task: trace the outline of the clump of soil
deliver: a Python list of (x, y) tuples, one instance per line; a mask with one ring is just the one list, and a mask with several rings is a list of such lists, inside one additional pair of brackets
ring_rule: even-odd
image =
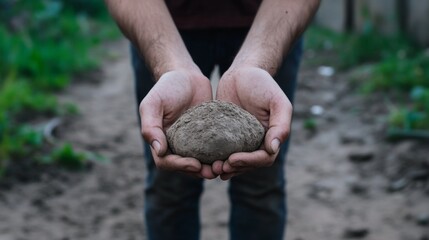
[(232, 154), (238, 152), (250, 152), (258, 149), (261, 144), (265, 134), (265, 130), (259, 121), (253, 115), (236, 105), (228, 102), (213, 100), (192, 108), (186, 111), (167, 131), (167, 139), (170, 147), (173, 153), (186, 157), (193, 157), (206, 164), (210, 164), (217, 160), (225, 160)]

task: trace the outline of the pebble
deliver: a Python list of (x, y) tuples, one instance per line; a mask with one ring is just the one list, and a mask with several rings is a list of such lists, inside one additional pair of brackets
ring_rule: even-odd
[(318, 74), (325, 77), (332, 77), (335, 73), (335, 69), (333, 67), (329, 66), (319, 66), (317, 72), (318, 70)]
[(346, 145), (347, 144), (364, 144), (365, 142), (364, 137), (362, 134), (362, 133), (357, 132), (353, 132), (347, 131), (349, 132), (341, 133), (340, 137), (340, 141), (341, 143)]
[(429, 179), (429, 170), (427, 169), (414, 169), (407, 173), (407, 175), (408, 177), (413, 180), (420, 181), (424, 181)]
[(369, 229), (365, 227), (349, 227), (345, 229), (344, 234), (344, 238), (354, 239), (365, 238), (369, 233)]
[(315, 116), (319, 116), (323, 114), (324, 112), (324, 108), (322, 106), (318, 105), (313, 105), (310, 109), (311, 114)]
[(367, 194), (368, 190), (368, 187), (365, 185), (361, 183), (353, 183), (349, 185), (350, 191), (352, 193), (358, 195), (363, 195)]
[(364, 147), (359, 147), (361, 148), (356, 148), (350, 151), (348, 155), (349, 160), (355, 163), (362, 163), (367, 162), (373, 159), (374, 155), (374, 153), (373, 149)]
[(387, 189), (390, 192), (396, 192), (402, 190), (406, 187), (408, 186), (409, 182), (410, 181), (406, 178), (403, 178), (399, 179), (390, 183)]
[(326, 201), (330, 201), (332, 196), (333, 190), (332, 186), (323, 182), (316, 182), (311, 185), (308, 194), (308, 196), (313, 199), (321, 200)]
[(429, 224), (429, 213), (422, 213), (416, 216), (416, 223), (420, 226), (428, 226)]

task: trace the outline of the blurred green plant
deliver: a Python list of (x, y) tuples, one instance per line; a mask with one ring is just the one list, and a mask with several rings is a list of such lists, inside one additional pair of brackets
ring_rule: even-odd
[(22, 81), (17, 82), (4, 83), (0, 92), (0, 111), (5, 112), (11, 115), (16, 119), (20, 119), (20, 115), (24, 117), (35, 114), (44, 113), (50, 115), (56, 113), (58, 104), (56, 100), (53, 96), (47, 94), (40, 91), (33, 91), (29, 83)]
[(310, 117), (306, 119), (305, 120), (303, 124), (304, 129), (311, 131), (316, 131), (317, 129), (317, 122), (315, 118), (311, 117)]
[(406, 91), (404, 92), (413, 91), (416, 87), (423, 88), (429, 88), (429, 57), (421, 54), (408, 58), (402, 57), (391, 57), (374, 65), (372, 69), (371, 80), (362, 87), (365, 92), (371, 92), (377, 90), (387, 90)]
[(396, 99), (393, 101), (398, 105), (391, 110), (389, 116), (389, 127), (392, 129), (398, 129), (405, 130), (400, 133), (405, 137), (415, 135), (412, 131), (429, 130), (429, 56), (423, 52), (406, 58), (400, 57), (393, 57), (380, 62), (374, 65), (369, 76), (369, 80), (362, 85), (362, 90), (367, 93), (378, 91), (382, 91), (386, 93), (397, 93), (393, 95), (408, 95), (408, 97), (400, 102)]
[(417, 48), (412, 44), (408, 38), (403, 35), (399, 34), (395, 36), (386, 36), (379, 33), (369, 26), (365, 28), (365, 31), (360, 33), (338, 33), (328, 29), (316, 26), (311, 26), (306, 33), (305, 44), (307, 50), (320, 51), (330, 51), (335, 53), (335, 57), (329, 62), (329, 64), (341, 69), (347, 69), (360, 64), (380, 61), (394, 57), (400, 57), (404, 58), (417, 52)]
[(65, 167), (72, 170), (78, 170), (84, 168), (87, 162), (87, 157), (85, 153), (76, 151), (71, 144), (67, 143), (53, 150), (53, 151), (50, 155), (42, 157), (40, 161), (40, 162), (44, 164), (57, 164)]
[(345, 43), (341, 46), (340, 57), (340, 68), (349, 68), (364, 63), (381, 61), (387, 59), (393, 58), (397, 56), (401, 57), (405, 57), (415, 52), (416, 50), (404, 36), (400, 35), (387, 37), (373, 30), (368, 30), (370, 31), (358, 34), (353, 34), (347, 37)]
[(90, 161), (105, 162), (108, 160), (101, 155), (95, 153), (83, 151), (76, 151), (70, 143), (66, 143), (56, 148), (48, 155), (43, 156), (37, 159), (40, 164), (54, 164), (65, 167), (71, 170), (78, 170), (82, 169), (86, 167)]
[[(429, 130), (429, 54), (417, 46), (404, 35), (400, 34), (393, 36), (386, 36), (376, 32), (371, 22), (367, 22), (363, 32), (359, 33), (338, 33), (316, 26), (310, 27), (306, 34), (306, 50), (330, 52), (335, 57), (328, 59), (324, 59), (323, 65), (330, 65), (344, 70), (353, 67), (357, 67), (364, 64), (371, 67), (364, 67), (362, 76), (358, 76), (361, 90), (366, 94), (370, 94), (374, 92), (385, 92), (388, 96), (409, 95), (409, 97), (401, 102), (397, 99), (393, 99), (394, 105), (391, 109), (388, 119), (389, 128), (394, 129), (399, 129), (402, 135), (406, 135), (407, 131), (411, 131)], [(315, 62), (319, 64), (323, 63)]]
[(30, 158), (32, 161), (36, 160), (36, 156), (41, 153), (41, 149), (44, 144), (42, 131), (28, 125), (20, 124), (15, 123), (17, 122), (12, 122), (6, 114), (2, 112), (0, 115), (0, 178), (5, 171), (6, 171), (9, 164), (13, 164), (13, 160)]
[(411, 102), (408, 106), (396, 108), (392, 110), (389, 119), (390, 124), (392, 128), (397, 128), (401, 129), (408, 130), (424, 129), (429, 130), (429, 88), (418, 86), (413, 88), (410, 92), (410, 100)]
[(33, 161), (40, 155), (50, 156), (55, 162), (69, 167), (77, 166), (82, 156), (74, 152), (71, 146), (65, 146), (58, 150), (53, 150), (43, 140), (43, 133), (31, 126), (36, 119), (77, 112), (76, 106), (69, 104), (59, 104), (53, 92), (64, 89), (71, 81), (74, 74), (97, 68), (100, 58), (91, 53), (93, 48), (106, 39), (111, 39), (121, 35), (109, 18), (103, 1), (95, 0), (34, 0), (30, 1), (16, 0), (0, 0), (0, 147), (0, 173), (6, 171), (6, 166), (18, 158)]

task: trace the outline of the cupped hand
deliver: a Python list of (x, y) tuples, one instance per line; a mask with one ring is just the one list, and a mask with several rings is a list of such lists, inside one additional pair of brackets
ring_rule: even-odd
[(167, 128), (171, 126), (184, 111), (191, 107), (202, 103), (203, 102), (212, 100), (212, 91), (210, 83), (208, 79), (198, 71), (176, 70), (163, 74), (154, 86), (142, 101), (140, 105), (141, 126), (143, 137), (150, 145), (153, 158), (157, 167), (164, 170), (179, 171), (198, 177), (210, 179), (219, 176), (213, 172), (212, 166), (202, 164), (195, 158), (184, 157), (174, 154), (169, 151), (168, 145), (165, 133)]
[(234, 103), (251, 113), (259, 120), (266, 130), (266, 134), (261, 148), (253, 152), (241, 152), (232, 154), (225, 162), (218, 161), (213, 164), (214, 174), (220, 174), (222, 180), (226, 180), (238, 174), (260, 167), (272, 166), (279, 152), (280, 146), (286, 139), (289, 135), (292, 115), (292, 105), (287, 97), (269, 73), (260, 68), (254, 67), (242, 67), (229, 70), (224, 74), (219, 82), (217, 90), (216, 99)]

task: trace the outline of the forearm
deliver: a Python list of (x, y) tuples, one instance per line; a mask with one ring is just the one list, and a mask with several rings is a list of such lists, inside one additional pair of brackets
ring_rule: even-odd
[(306, 27), (316, 11), (319, 4), (320, 0), (264, 0), (261, 5), (245, 41), (242, 46), (233, 63), (232, 67), (241, 66), (252, 66), (261, 68), (274, 75), (282, 60), (284, 55), (286, 54), (296, 38), (299, 37)]
[(123, 33), (140, 51), (149, 67), (154, 75), (156, 80), (164, 73), (172, 70), (184, 68), (194, 70), (198, 70), (187, 50), (163, 0), (105, 0), (111, 14), (117, 23)]

